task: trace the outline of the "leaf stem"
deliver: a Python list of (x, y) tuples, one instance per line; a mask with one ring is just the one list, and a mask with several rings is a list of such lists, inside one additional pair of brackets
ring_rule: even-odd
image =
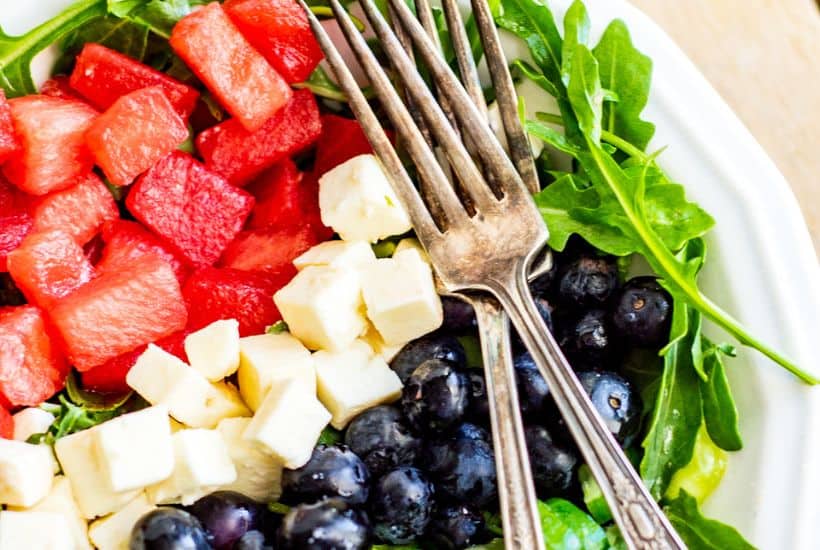
[[(651, 157), (643, 151), (626, 140), (607, 130), (602, 130), (601, 136), (602, 140), (616, 147), (631, 157), (635, 158), (643, 163), (647, 163), (651, 161)], [(563, 125), (564, 121), (562, 116), (554, 113), (539, 112), (535, 114), (537, 119), (549, 123)]]

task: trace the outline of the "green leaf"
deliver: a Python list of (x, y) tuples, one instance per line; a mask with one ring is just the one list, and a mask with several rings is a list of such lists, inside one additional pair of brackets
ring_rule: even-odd
[(279, 515), (283, 515), (287, 514), (290, 510), (290, 506), (279, 502), (269, 502), (267, 506), (269, 511)]
[(598, 550), (605, 550), (608, 544), (604, 530), (589, 516), (569, 501), (557, 498), (553, 498), (546, 501), (538, 501), (538, 507), (545, 544), (547, 548)]
[(343, 436), (341, 432), (330, 426), (327, 426), (321, 433), (318, 440), (317, 444), (334, 445), (342, 442)]
[(187, 0), (108, 0), (108, 9), (111, 14), (141, 25), (149, 29), (154, 33), (164, 38), (169, 38), (174, 25), (182, 18), (191, 12), (191, 3)]
[(477, 545), (468, 547), (467, 550), (505, 550), (505, 546), (503, 538), (495, 538), (484, 544)]
[(629, 550), (627, 545), (623, 538), (621, 533), (619, 529), (616, 525), (612, 525), (606, 529), (606, 534), (609, 545), (609, 550)]
[(105, 0), (79, 0), (58, 15), (20, 36), (8, 36), (0, 27), (0, 85), (8, 97), (16, 97), (36, 92), (37, 90), (31, 75), (31, 62), (36, 55), (74, 30), (82, 27), (89, 21), (105, 14)]
[(275, 323), (267, 327), (265, 332), (268, 334), (280, 334), (288, 331), (289, 329), (287, 324), (282, 320), (280, 320)]
[(592, 475), (588, 465), (583, 464), (579, 467), (578, 474), (578, 479), (580, 483), (582, 491), (583, 499), (588, 511), (594, 520), (600, 524), (604, 524), (613, 519), (611, 512), (600, 487)]
[(633, 47), (629, 32), (622, 20), (614, 20), (606, 29), (598, 44), (592, 52), (598, 62), (601, 84), (605, 88), (617, 94), (618, 102), (606, 102), (603, 107), (603, 128), (608, 131), (624, 139), (639, 149), (644, 150), (654, 133), (655, 125), (641, 119), (640, 115), (647, 102), (650, 88), (652, 71), (652, 60)]
[(683, 490), (679, 497), (666, 505), (663, 509), (673, 526), (684, 541), (690, 550), (755, 550), (755, 547), (745, 540), (739, 532), (733, 528), (718, 521), (705, 518), (698, 508), (696, 500)]
[(710, 438), (703, 424), (699, 429), (695, 440), (695, 444), (690, 462), (674, 474), (664, 495), (665, 499), (674, 499), (678, 497), (682, 490), (691, 495), (701, 504), (717, 487), (720, 483), (726, 470), (727, 464), (727, 453), (716, 445)]
[(572, 59), (577, 45), (586, 45), (588, 41), (590, 24), (589, 17), (584, 3), (580, 0), (575, 0), (565, 14), (564, 23), (564, 34), (562, 48), (562, 57), (561, 76), (565, 85), (569, 84), (572, 64)]
[(598, 62), (586, 46), (579, 44), (574, 47), (567, 91), (568, 98), (577, 119), (580, 130), (585, 134), (586, 138), (596, 144), (600, 144), (602, 128), (601, 121), (604, 101), (616, 99), (612, 93), (602, 87), (599, 75)]
[(483, 369), (483, 358), (481, 350), (480, 342), (477, 336), (472, 334), (458, 336), (457, 338), (464, 348), (466, 357), (466, 364), (468, 368), (474, 368)]
[(516, 59), (510, 64), (510, 68), (513, 74), (519, 73), (525, 77), (531, 80), (554, 97), (558, 96), (559, 92), (555, 85), (551, 82), (537, 69), (525, 61), (520, 59)]
[[(318, 66), (311, 74), (307, 80), (303, 82), (294, 84), (293, 87), (299, 89), (309, 89), (314, 95), (336, 101), (347, 102), (347, 97), (345, 94), (329, 76), (322, 66)], [(370, 87), (362, 89), (365, 96), (369, 98), (374, 96), (373, 91)]]
[(703, 343), (703, 363), (707, 381), (700, 380), (700, 391), (703, 404), (703, 414), (706, 427), (712, 441), (721, 448), (728, 451), (737, 451), (743, 448), (743, 444), (738, 421), (738, 412), (725, 371), (722, 356), (727, 355), (726, 350), (704, 338)]
[(60, 44), (62, 54), (55, 64), (54, 72), (66, 74), (71, 71), (76, 57), (86, 43), (94, 42), (118, 51), (130, 57), (140, 61), (144, 61), (148, 48), (149, 31), (146, 27), (134, 23), (130, 21), (112, 16), (103, 16), (92, 20), (82, 27), (75, 30), (66, 35)]
[(120, 395), (103, 394), (87, 391), (80, 387), (77, 381), (77, 376), (72, 370), (67, 377), (65, 390), (68, 397), (72, 403), (91, 412), (108, 412), (116, 410), (124, 406), (131, 397), (134, 392), (130, 391)]
[(562, 52), (563, 42), (551, 10), (540, 0), (505, 0), (497, 4), (498, 12), (494, 15), (497, 25), (511, 32), (526, 42), (535, 62), (550, 82), (561, 82)]
[(395, 251), (397, 246), (396, 240), (386, 239), (373, 244), (372, 247), (374, 253), (377, 258), (387, 258), (391, 257)]
[(55, 420), (47, 432), (33, 435), (27, 441), (31, 443), (53, 445), (55, 441), (63, 437), (95, 426), (122, 414), (146, 406), (145, 402), (133, 396), (115, 407), (103, 408), (93, 408), (100, 405), (92, 405), (92, 407), (79, 403), (68, 397), (66, 392), (58, 395), (58, 403), (44, 403), (40, 407), (55, 415)]
[(503, 526), (501, 517), (499, 513), (492, 513), (484, 510), (483, 514), (485, 525), (486, 530), (494, 535), (503, 536)]

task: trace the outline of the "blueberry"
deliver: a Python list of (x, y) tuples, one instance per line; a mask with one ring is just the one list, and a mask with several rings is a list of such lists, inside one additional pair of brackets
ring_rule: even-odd
[(470, 381), (466, 374), (448, 362), (438, 359), (433, 359), (424, 362), (415, 370), (406, 382), (401, 399), (402, 409), (406, 417), (413, 427), (422, 433), (441, 433), (458, 424), (464, 416), (468, 405), (470, 389)]
[(466, 368), (466, 356), (464, 348), (455, 337), (439, 334), (431, 334), (408, 343), (392, 360), (390, 365), (405, 385), (413, 372), (425, 361), (435, 359), (446, 362), (458, 368)]
[(496, 472), (493, 452), (488, 432), (478, 426), (469, 423), (465, 423), (450, 436), (437, 439), (428, 442), (422, 462), (433, 479), (442, 500), (457, 503), (462, 503), (482, 507), (495, 501), (497, 494)]
[(565, 495), (572, 483), (577, 458), (573, 452), (555, 443), (546, 429), (540, 426), (526, 426), (525, 435), (536, 490), (542, 499)]
[(474, 331), (477, 327), (477, 320), (472, 306), (466, 302), (457, 298), (447, 296), (443, 296), (441, 300), (442, 301), (444, 321), (443, 319), (442, 329), (450, 332), (459, 334)]
[(529, 283), (531, 293), (536, 297), (545, 297), (549, 295), (556, 277), (558, 270), (558, 263), (556, 255), (553, 253), (553, 260), (550, 269), (540, 275)]
[(611, 355), (615, 346), (612, 336), (607, 312), (602, 309), (587, 310), (583, 315), (568, 322), (562, 328), (559, 343), (562, 349), (576, 370), (586, 370), (598, 366)]
[(352, 507), (340, 499), (333, 498), (310, 504), (301, 504), (292, 508), (285, 516), (277, 534), (277, 550), (364, 550), (371, 547), (371, 537), (372, 533), (368, 519), (365, 513)]
[(377, 406), (363, 412), (350, 422), (345, 435), (345, 442), (353, 452), (362, 458), (370, 474), (371, 479), (375, 479), (398, 466), (414, 465), (421, 449), (421, 440), (413, 434), (404, 420), (400, 410), (392, 406)]
[(476, 544), (484, 535), (484, 521), (482, 515), (472, 508), (464, 505), (450, 505), (436, 508), (428, 529), (428, 535), (436, 548), (461, 549)]
[(639, 431), (642, 411), (642, 404), (639, 396), (628, 381), (616, 373), (604, 371), (586, 371), (578, 374), (579, 381), (590, 397), (593, 404), (614, 437), (624, 447), (629, 447)]
[(133, 550), (212, 550), (205, 531), (203, 527), (197, 518), (185, 511), (167, 507), (161, 507), (146, 514), (139, 519), (132, 529), (129, 548)]
[(488, 424), (490, 420), (489, 403), (487, 394), (486, 381), (482, 372), (473, 368), (468, 374), (470, 381), (470, 395), (468, 409), (469, 420), (482, 424)]
[(672, 310), (672, 299), (668, 292), (659, 285), (655, 277), (635, 277), (627, 282), (616, 297), (612, 314), (612, 322), (618, 332), (632, 343), (639, 346), (654, 347), (659, 347), (668, 339), (670, 327)]
[(391, 544), (405, 544), (423, 534), (430, 520), (433, 505), (434, 487), (416, 467), (399, 467), (383, 476), (374, 484), (369, 506), (370, 515), (372, 519), (374, 532), (379, 539)]
[(328, 446), (321, 444), (314, 448), (310, 460), (303, 466), (295, 470), (285, 469), (282, 475), (282, 502), (288, 504), (308, 503), (330, 497), (335, 497), (352, 504), (362, 504), (367, 500), (369, 476), (367, 468), (359, 457), (345, 445)]
[(577, 308), (583, 308), (600, 306), (606, 303), (618, 285), (618, 270), (615, 260), (610, 257), (598, 257), (585, 255), (578, 258), (567, 265), (562, 269), (557, 283), (558, 296), (565, 305)]
[(242, 537), (245, 533), (258, 527), (262, 516), (262, 506), (255, 501), (239, 493), (231, 491), (218, 491), (201, 498), (189, 507), (188, 511), (199, 520), (207, 533), (211, 544), (215, 550), (230, 550), (236, 541)]
[(514, 359), (514, 366), (520, 409), (523, 416), (538, 420), (543, 413), (548, 402), (549, 392), (548, 385), (539, 371), (531, 355), (527, 351), (517, 355)]
[(255, 531), (249, 531), (238, 540), (232, 550), (273, 550), (273, 546), (266, 544), (265, 536), (262, 532), (253, 530)]

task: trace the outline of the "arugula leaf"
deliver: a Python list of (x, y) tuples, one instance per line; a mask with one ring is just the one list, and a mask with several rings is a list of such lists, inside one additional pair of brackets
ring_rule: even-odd
[(60, 43), (62, 54), (55, 64), (54, 72), (60, 74), (68, 74), (72, 70), (76, 57), (80, 52), (85, 44), (91, 42), (97, 43), (118, 51), (130, 57), (140, 61), (144, 61), (148, 47), (149, 30), (145, 27), (124, 19), (106, 15), (89, 21), (86, 25), (67, 34)]
[(107, 410), (91, 410), (86, 407), (74, 403), (61, 393), (58, 397), (59, 404), (45, 403), (40, 407), (55, 415), (56, 419), (47, 432), (32, 435), (27, 441), (31, 443), (53, 445), (55, 441), (63, 437), (92, 427), (118, 416), (124, 412), (123, 407)]
[(71, 402), (91, 412), (108, 412), (117, 410), (124, 406), (134, 394), (132, 390), (121, 395), (110, 395), (86, 391), (78, 385), (76, 373), (70, 372), (66, 379), (66, 395)]
[[(347, 102), (347, 97), (330, 76), (326, 72), (323, 67), (319, 66), (314, 70), (306, 81), (293, 84), (293, 87), (299, 89), (308, 89), (315, 95), (328, 99), (341, 102)], [(361, 89), (366, 98), (370, 98), (374, 97), (374, 92), (371, 86)]]
[(290, 510), (290, 506), (287, 505), (280, 502), (269, 502), (267, 506), (268, 510), (273, 513), (281, 515), (287, 514)]
[(721, 448), (728, 451), (736, 451), (742, 449), (743, 445), (738, 423), (738, 411), (732, 395), (726, 374), (722, 356), (727, 355), (733, 356), (733, 350), (713, 344), (707, 339), (703, 337), (703, 367), (708, 380), (700, 382), (700, 390), (703, 407), (703, 414), (706, 428), (712, 441)]
[(266, 334), (280, 334), (288, 331), (289, 329), (287, 324), (282, 320), (280, 320), (275, 323), (269, 326), (265, 330)]
[(664, 494), (664, 498), (668, 500), (675, 499), (679, 496), (682, 490), (694, 497), (697, 502), (701, 503), (715, 490), (720, 483), (726, 470), (727, 464), (727, 453), (716, 445), (710, 438), (703, 424), (697, 432), (691, 460), (687, 465), (674, 473)]
[(618, 95), (618, 101), (605, 103), (603, 107), (603, 129), (621, 137), (641, 150), (645, 149), (655, 130), (654, 124), (641, 119), (640, 114), (647, 103), (651, 80), (652, 60), (633, 47), (629, 31), (622, 20), (614, 20), (607, 27), (597, 46), (591, 51), (599, 64), (601, 85)]
[(567, 500), (557, 498), (553, 498), (546, 501), (538, 501), (538, 507), (545, 544), (546, 548), (575, 548), (587, 550), (603, 550), (607, 548), (608, 544), (605, 532), (593, 519)]
[(169, 38), (174, 25), (183, 17), (191, 13), (191, 3), (187, 0), (108, 0), (107, 4), (108, 12), (115, 16), (141, 25), (149, 29), (154, 33), (164, 38)]
[(583, 463), (578, 470), (578, 478), (582, 491), (583, 499), (589, 513), (596, 522), (603, 525), (613, 519), (611, 512), (600, 487), (594, 478), (588, 465)]
[(31, 62), (36, 55), (74, 30), (80, 28), (93, 19), (106, 14), (105, 0), (78, 0), (58, 15), (20, 36), (8, 36), (0, 27), (0, 85), (8, 97), (16, 97), (36, 92), (37, 90), (31, 75)]
[(747, 542), (737, 530), (718, 521), (705, 518), (698, 508), (696, 500), (682, 490), (680, 496), (666, 505), (663, 509), (673, 526), (684, 541), (690, 550), (755, 550), (754, 546)]
[(564, 21), (564, 34), (562, 46), (562, 55), (561, 72), (562, 80), (565, 85), (569, 84), (572, 64), (572, 60), (577, 44), (586, 45), (588, 41), (590, 21), (585, 5), (581, 0), (575, 0), (566, 13)]
[(343, 438), (342, 433), (331, 426), (327, 426), (321, 433), (317, 442), (317, 444), (334, 445), (342, 442)]

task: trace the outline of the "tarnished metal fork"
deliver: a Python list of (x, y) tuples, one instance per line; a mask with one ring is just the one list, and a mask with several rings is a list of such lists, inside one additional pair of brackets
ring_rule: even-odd
[[(307, 9), (312, 27), (351, 106), (382, 163), (402, 203), (411, 216), (417, 235), (429, 254), (443, 288), (450, 292), (486, 292), (496, 297), (507, 313), (547, 382), (561, 414), (607, 500), (628, 546), (637, 549), (685, 548), (602, 421), (541, 318), (528, 291), (527, 275), (535, 257), (546, 243), (548, 232), (518, 171), (499, 144), (469, 96), (403, 0), (389, 0), (390, 9), (414, 43), (438, 89), (448, 102), (462, 133), (468, 136), (474, 153), (482, 161), (479, 169), (387, 22), (372, 0), (360, 2), (385, 52), (440, 148), (446, 153), (452, 171), (466, 193), (476, 214), (470, 216), (388, 77), (338, 0), (329, 2), (345, 36), (376, 91), (384, 109), (422, 181), (435, 192), (436, 216), (432, 215), (343, 60), (316, 18)], [(533, 544), (513, 539), (509, 544), (513, 548), (538, 548)], [(495, 182), (503, 196), (497, 198), (487, 181)]]

